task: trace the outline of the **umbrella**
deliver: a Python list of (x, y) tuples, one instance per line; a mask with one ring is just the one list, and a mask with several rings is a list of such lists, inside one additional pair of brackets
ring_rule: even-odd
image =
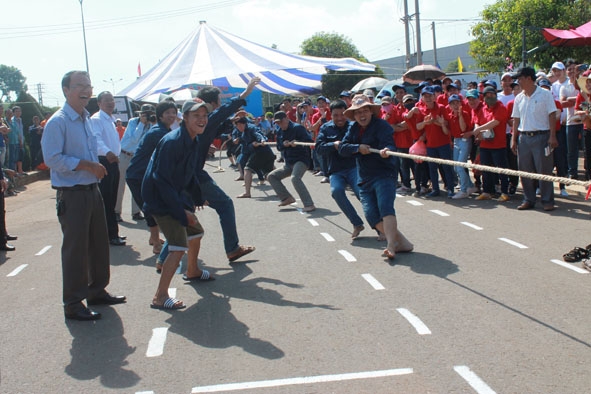
[(542, 33), (547, 42), (553, 46), (591, 46), (591, 21), (576, 28), (572, 28), (567, 30), (562, 30), (546, 28), (542, 29)]
[(417, 84), (429, 78), (433, 79), (437, 79), (443, 77), (446, 75), (442, 70), (435, 66), (431, 65), (418, 65), (408, 70), (403, 76), (403, 80), (409, 83), (413, 84)]
[(356, 92), (374, 88), (378, 91), (389, 81), (385, 78), (377, 77), (369, 77), (358, 82), (350, 91)]

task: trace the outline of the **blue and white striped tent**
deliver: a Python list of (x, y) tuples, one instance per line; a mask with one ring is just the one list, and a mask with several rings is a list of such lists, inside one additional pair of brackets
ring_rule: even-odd
[(193, 87), (198, 84), (244, 88), (252, 77), (258, 76), (262, 79), (257, 88), (270, 93), (292, 95), (308, 95), (320, 93), (322, 75), (328, 70), (343, 71), (347, 70), (374, 71), (376, 66), (349, 58), (336, 59), (294, 55), (260, 45), (209, 26), (201, 21), (200, 26), (159, 63), (129, 86), (118, 93), (136, 100), (141, 100), (162, 93), (167, 93), (180, 89)]

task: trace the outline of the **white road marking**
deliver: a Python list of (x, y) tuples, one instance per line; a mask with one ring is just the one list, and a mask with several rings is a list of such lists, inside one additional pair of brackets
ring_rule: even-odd
[(362, 274), (362, 277), (376, 290), (383, 290), (386, 288), (370, 274)]
[(315, 227), (320, 225), (319, 224), (316, 220), (312, 219), (308, 219), (309, 223), (313, 226)]
[(10, 277), (15, 276), (21, 272), (22, 270), (28, 266), (28, 264), (22, 264), (7, 275), (7, 277)]
[(146, 357), (155, 357), (163, 355), (164, 346), (166, 339), (168, 327), (153, 328), (153, 333), (148, 345), (148, 348), (146, 352)]
[(424, 205), (424, 204), (418, 201), (414, 200), (407, 200), (406, 202), (414, 206), (420, 206)]
[(327, 233), (320, 233), (325, 239), (326, 241), (330, 242), (334, 242), (335, 240), (334, 238)]
[(415, 315), (408, 310), (404, 308), (397, 308), (397, 310), (415, 329), (419, 335), (429, 335), (432, 333), (427, 326)]
[(47, 252), (47, 251), (53, 246), (50, 245), (46, 246), (39, 251), (39, 252), (34, 255), (39, 256), (40, 256)]
[(584, 274), (588, 274), (590, 272), (585, 269), (572, 265), (571, 263), (567, 263), (563, 261), (555, 259), (554, 258), (551, 262), (567, 268), (572, 270), (578, 273)]
[(283, 386), (305, 384), (310, 384), (361, 379), (365, 379), (412, 374), (413, 368), (402, 368), (398, 369), (343, 374), (314, 376), (260, 381), (203, 386), (193, 387), (191, 393), (209, 393), (225, 391), (231, 391)]
[(487, 384), (466, 366), (454, 366), (454, 370), (465, 380), (466, 380), (471, 387), (479, 394), (496, 394), (496, 392), (490, 388)]
[(527, 249), (528, 247), (524, 245), (506, 238), (497, 238), (500, 240), (509, 244), (517, 247), (521, 249)]
[(450, 216), (450, 215), (442, 211), (438, 210), (430, 210), (430, 212), (434, 213), (440, 216), (445, 217)]
[(345, 250), (339, 250), (338, 252), (349, 262), (354, 262), (358, 260), (352, 255), (352, 254)]
[(134, 394), (155, 394), (154, 391), (142, 391), (141, 392), (137, 392)]
[(470, 227), (476, 230), (483, 230), (483, 228), (468, 222), (462, 222), (460, 223), (466, 226)]
[(169, 288), (168, 291), (169, 297), (172, 298), (176, 298), (177, 293), (177, 289), (175, 288)]

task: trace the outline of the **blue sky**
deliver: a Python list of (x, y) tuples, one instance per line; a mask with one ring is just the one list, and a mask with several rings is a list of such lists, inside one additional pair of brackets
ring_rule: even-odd
[[(318, 1), (268, 0), (177, 0), (173, 2), (150, 0), (83, 0), (83, 5), (90, 74), (97, 93), (103, 90), (119, 91), (136, 80), (138, 62), (143, 72), (147, 71), (168, 53), (204, 20), (210, 25), (255, 42), (289, 52), (298, 52), (301, 42), (320, 31), (340, 33), (348, 37), (364, 56), (373, 61), (404, 54), (404, 27), (400, 20), (403, 15), (403, 0), (365, 0), (353, 1), (331, 0)], [(22, 0), (10, 3), (17, 9), (4, 14), (3, 22), (0, 26), (0, 42), (4, 50), (0, 63), (18, 67), (27, 79), (30, 93), (37, 98), (37, 84), (42, 84), (44, 105), (62, 105), (63, 99), (59, 85), (62, 75), (71, 69), (86, 69), (81, 21), (81, 9), (79, 0)], [(485, 5), (493, 1), (469, 0), (419, 0), (423, 50), (433, 49), (431, 23), (435, 20), (437, 46), (442, 47), (470, 41), (469, 29), (479, 17)], [(414, 0), (408, 0), (410, 14), (415, 14)]]

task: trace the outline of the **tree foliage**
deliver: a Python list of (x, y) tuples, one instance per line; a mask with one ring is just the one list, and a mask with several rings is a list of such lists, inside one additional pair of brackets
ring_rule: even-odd
[[(349, 38), (343, 35), (336, 33), (318, 32), (311, 37), (303, 41), (300, 47), (302, 55), (322, 57), (336, 58), (351, 57), (363, 62), (369, 62), (359, 51)], [(338, 97), (341, 91), (349, 89), (361, 80), (371, 76), (378, 76), (383, 77), (383, 72), (378, 66), (374, 72), (352, 71), (344, 71), (340, 72), (330, 71), (322, 77), (322, 91), (323, 95), (332, 98)]]
[(459, 64), (457, 58), (449, 63), (448, 64), (444, 71), (447, 73), (450, 72), (459, 72)]
[[(470, 44), (470, 53), (480, 68), (490, 71), (502, 71), (510, 69), (512, 65), (516, 67), (523, 61), (522, 30), (526, 27), (526, 51), (543, 45), (546, 41), (542, 35), (541, 28), (566, 29), (579, 26), (591, 20), (591, 2), (587, 0), (498, 0), (497, 2), (485, 7), (481, 14), (483, 20), (472, 28), (472, 35), (476, 38)], [(549, 68), (554, 61), (572, 58), (587, 62), (591, 61), (591, 49), (587, 47), (551, 47), (527, 56), (527, 63), (543, 68)]]
[(25, 83), (26, 79), (22, 74), (20, 70), (13, 66), (0, 65), (0, 90), (2, 93), (0, 99), (1, 100), (5, 97), (9, 97), (11, 92), (14, 92), (17, 96), (22, 91), (26, 91), (27, 87)]

